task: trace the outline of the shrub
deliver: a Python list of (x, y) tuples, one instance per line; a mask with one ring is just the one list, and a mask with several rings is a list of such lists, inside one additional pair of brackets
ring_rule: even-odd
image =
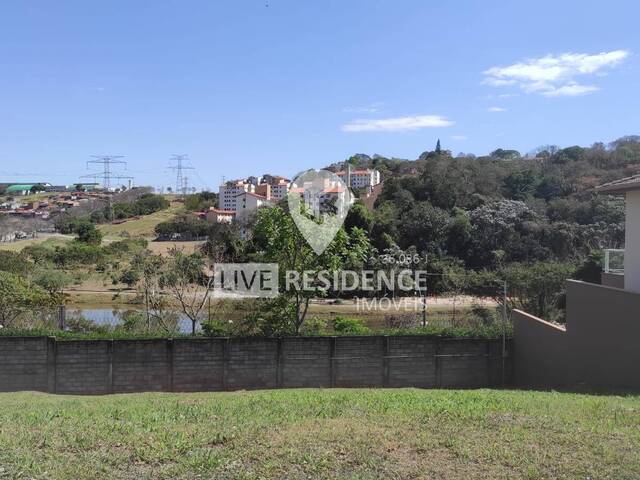
[(301, 335), (316, 336), (323, 335), (327, 333), (327, 320), (317, 317), (313, 317), (306, 320), (302, 326), (301, 331)]
[(15, 252), (0, 250), (0, 270), (3, 271), (20, 275), (26, 275), (32, 268), (32, 264), (27, 260), (26, 256)]
[(96, 264), (104, 259), (104, 250), (99, 246), (90, 244), (86, 244), (78, 241), (72, 241), (63, 247), (56, 247), (53, 253), (53, 260), (58, 265), (85, 264)]
[(178, 234), (186, 237), (195, 238), (207, 236), (212, 228), (210, 223), (193, 215), (185, 214), (187, 215), (181, 215), (169, 221), (159, 223), (155, 228), (156, 234), (160, 236), (170, 236), (174, 234)]
[(349, 318), (338, 316), (333, 319), (332, 324), (335, 333), (340, 334), (351, 334), (358, 335), (371, 333), (371, 329), (367, 327), (363, 324), (362, 320), (354, 318)]
[(231, 324), (227, 322), (227, 323), (217, 320), (211, 320), (213, 321), (201, 323), (201, 326), (203, 334), (208, 337), (224, 337), (232, 335), (232, 331)]
[(163, 196), (150, 193), (148, 193), (139, 197), (132, 205), (131, 211), (135, 215), (148, 215), (164, 209), (168, 208), (170, 204)]

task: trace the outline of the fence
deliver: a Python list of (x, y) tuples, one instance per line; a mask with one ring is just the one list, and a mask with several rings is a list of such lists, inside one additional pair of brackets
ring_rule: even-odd
[(60, 341), (50, 337), (0, 337), (0, 391), (32, 390), (64, 394), (100, 394), (154, 391), (212, 391), (269, 388), (316, 387), (382, 387), (471, 388), (501, 386), (510, 382), (510, 357), (504, 357), (502, 339), (444, 339), (422, 336), (364, 336), (355, 337), (220, 338), (196, 339)]

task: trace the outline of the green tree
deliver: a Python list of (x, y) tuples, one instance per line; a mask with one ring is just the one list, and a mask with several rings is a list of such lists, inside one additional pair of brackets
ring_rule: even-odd
[(510, 264), (501, 270), (498, 275), (507, 282), (508, 298), (512, 308), (517, 308), (544, 319), (551, 320), (558, 320), (560, 316), (558, 311), (563, 297), (566, 280), (572, 276), (576, 268), (572, 263), (549, 262), (540, 262), (531, 265), (519, 264)]
[[(338, 271), (346, 266), (362, 265), (368, 256), (371, 247), (366, 234), (357, 227), (353, 227), (349, 234), (341, 227), (333, 240), (320, 256), (315, 253), (300, 233), (291, 216), (280, 207), (263, 208), (258, 212), (257, 221), (254, 231), (254, 240), (260, 260), (278, 263), (280, 277), (281, 295), (285, 300), (284, 306), (280, 303), (282, 315), (286, 316), (290, 331), (298, 335), (305, 320), (311, 298), (323, 295), (323, 290), (315, 281), (320, 271)], [(301, 283), (289, 282), (288, 289), (285, 280), (287, 273), (302, 279), (306, 271), (313, 281), (315, 288), (305, 289)]]
[(0, 271), (0, 326), (5, 328), (13, 326), (18, 318), (24, 315), (28, 316), (28, 314), (39, 307), (51, 306), (51, 300), (48, 294), (39, 287), (30, 283), (24, 278), (20, 276), (6, 272)]
[(45, 269), (47, 270), (42, 270), (37, 273), (34, 280), (36, 284), (49, 293), (53, 300), (59, 303), (60, 302), (64, 301), (64, 289), (74, 281), (71, 276), (64, 272), (59, 270)]
[(373, 216), (362, 202), (359, 199), (350, 209), (345, 219), (344, 225), (346, 230), (349, 232), (355, 227), (359, 228), (366, 232), (370, 233), (373, 223)]
[(504, 179), (504, 188), (506, 197), (515, 200), (525, 200), (532, 195), (536, 188), (538, 181), (535, 174), (532, 170), (521, 171), (513, 172)]
[(401, 216), (399, 224), (399, 229), (402, 240), (401, 245), (405, 248), (413, 245), (417, 247), (419, 251), (427, 251), (431, 253), (438, 251), (446, 239), (445, 234), (449, 219), (447, 212), (434, 206), (427, 202), (419, 202)]
[(96, 226), (87, 219), (79, 219), (74, 222), (73, 229), (78, 241), (90, 245), (100, 245), (103, 237), (102, 232), (97, 229)]
[(11, 251), (0, 250), (0, 270), (16, 274), (25, 275), (32, 270), (33, 264), (29, 262), (26, 255), (24, 254)]
[(213, 276), (206, 273), (206, 267), (204, 259), (200, 253), (188, 254), (174, 248), (170, 253), (170, 257), (165, 267), (161, 282), (161, 286), (167, 287), (169, 293), (179, 305), (182, 313), (192, 322), (192, 334), (195, 335), (197, 322), (199, 321), (213, 289)]

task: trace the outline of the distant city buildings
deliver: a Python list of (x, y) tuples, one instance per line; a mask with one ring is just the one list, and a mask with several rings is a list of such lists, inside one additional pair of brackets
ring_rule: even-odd
[[(262, 176), (251, 176), (247, 178), (227, 181), (219, 186), (219, 209), (212, 208), (205, 216), (211, 222), (223, 223), (245, 219), (260, 207), (277, 203), (286, 197), (291, 187), (291, 179), (276, 175), (266, 174)], [(365, 190), (368, 195), (374, 188), (381, 183), (380, 171), (373, 169), (351, 169), (349, 166), (346, 170), (335, 173), (348, 187), (358, 190)], [(322, 192), (307, 192), (304, 186), (298, 189), (307, 203), (318, 206), (329, 198), (334, 201), (345, 194), (344, 189), (338, 185), (326, 185)]]
[(220, 212), (227, 212), (227, 216), (223, 213), (207, 214), (208, 219), (219, 223), (228, 222), (229, 213), (235, 213), (232, 219), (243, 219), (262, 206), (273, 204), (285, 198), (289, 190), (290, 180), (281, 176), (266, 174), (260, 177), (252, 176), (245, 179), (241, 179), (224, 182), (219, 188), (219, 209), (211, 209)]

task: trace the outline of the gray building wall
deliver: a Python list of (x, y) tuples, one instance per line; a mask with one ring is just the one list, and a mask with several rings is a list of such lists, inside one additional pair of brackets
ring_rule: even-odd
[(519, 386), (530, 387), (585, 389), (606, 389), (640, 391), (640, 294), (609, 287), (571, 280), (567, 282), (567, 317), (566, 328), (560, 328), (520, 311), (513, 311), (514, 324), (514, 382)]
[(365, 336), (357, 337), (228, 338), (203, 339), (59, 341), (46, 337), (0, 337), (0, 391), (32, 390), (64, 394), (99, 394), (153, 391), (213, 391), (266, 388), (311, 387), (430, 387), (466, 388), (500, 386), (509, 379), (509, 359), (502, 356), (502, 340), (440, 339), (417, 336)]
[(624, 289), (624, 274), (618, 273), (611, 273), (601, 272), (601, 285), (617, 288)]

